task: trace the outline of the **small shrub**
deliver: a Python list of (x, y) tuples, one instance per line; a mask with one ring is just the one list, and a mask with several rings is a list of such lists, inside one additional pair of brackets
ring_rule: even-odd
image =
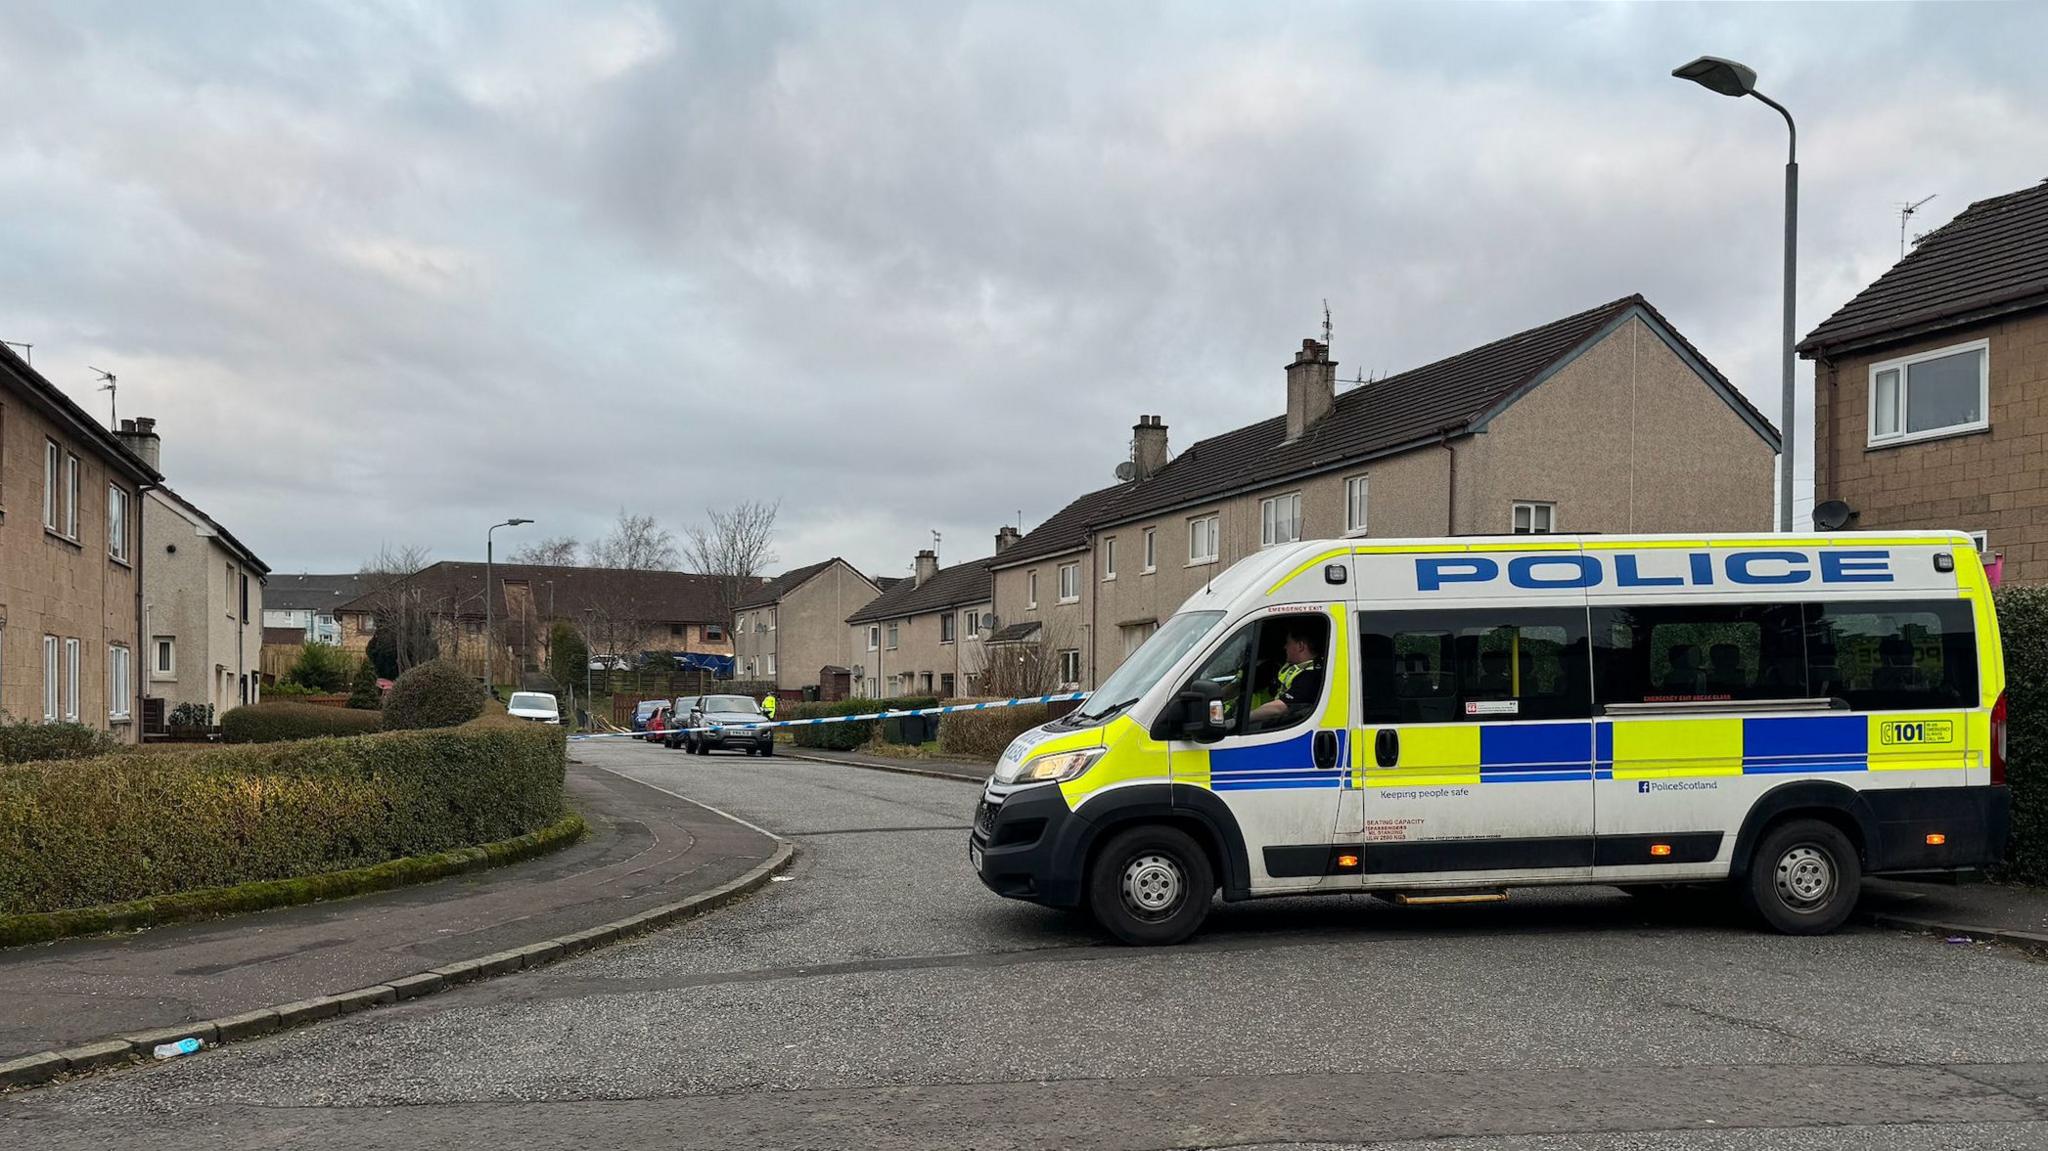
[(267, 743), (323, 737), (365, 734), (381, 730), (381, 717), (374, 713), (284, 700), (241, 706), (229, 710), (222, 718), (223, 739), (229, 743)]
[(316, 690), (300, 685), (287, 677), (262, 688), (262, 693), (265, 697), (294, 698), (317, 694)]
[(2027, 883), (2048, 883), (2048, 587), (2003, 588), (1996, 596), (2007, 678), (2008, 738), (2008, 777), (2013, 799), (2012, 833), (2001, 877)]
[(435, 661), (410, 669), (396, 680), (385, 702), (383, 713), (383, 725), (386, 730), (408, 730), (453, 727), (474, 719), (483, 711), (486, 695), (483, 686), (452, 662)]
[(215, 711), (213, 705), (188, 702), (179, 704), (170, 711), (167, 724), (174, 729), (209, 729), (214, 725)]
[[(903, 710), (935, 706), (938, 700), (930, 697), (909, 697), (884, 700), (856, 699), (834, 702), (805, 702), (780, 708), (777, 719), (785, 720), (859, 714), (889, 710)], [(867, 744), (874, 734), (876, 720), (861, 721), (792, 728), (794, 742), (801, 747), (839, 750), (853, 750)]]
[(0, 763), (15, 763), (83, 759), (110, 753), (120, 746), (107, 732), (75, 723), (7, 723), (0, 720)]
[(358, 666), (351, 685), (347, 708), (361, 710), (380, 710), (383, 705), (382, 692), (378, 685), (378, 676), (372, 663), (364, 659)]
[(315, 693), (333, 694), (348, 690), (356, 658), (335, 645), (321, 642), (311, 642), (303, 645), (287, 677), (290, 681)]
[(939, 730), (939, 750), (943, 756), (993, 764), (1013, 740), (1024, 731), (1049, 721), (1049, 706), (1037, 704), (978, 712), (961, 712), (945, 716)]

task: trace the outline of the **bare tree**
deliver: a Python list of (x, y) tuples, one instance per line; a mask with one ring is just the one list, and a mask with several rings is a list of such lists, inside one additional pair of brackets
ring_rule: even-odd
[(574, 537), (564, 536), (549, 538), (514, 551), (506, 562), (544, 566), (570, 566), (576, 563), (582, 550), (581, 544)]
[(707, 509), (705, 523), (687, 528), (684, 552), (690, 569), (715, 579), (721, 622), (732, 635), (737, 604), (758, 586), (763, 570), (777, 560), (772, 546), (779, 504), (744, 501), (725, 510)]
[(628, 514), (622, 507), (611, 531), (591, 544), (588, 551), (591, 566), (626, 570), (675, 570), (679, 565), (679, 557), (672, 534), (661, 527), (652, 516)]
[(437, 605), (430, 603), (422, 573), (430, 566), (430, 550), (416, 545), (394, 545), (386, 543), (361, 566), (360, 573), (369, 585), (376, 630), (389, 633), (388, 639), (372, 641), (389, 644), (396, 671), (401, 672), (434, 656), (432, 615)]
[(974, 678), (974, 691), (980, 695), (1003, 697), (1045, 695), (1062, 690), (1066, 683), (1062, 667), (1062, 654), (1082, 650), (1074, 632), (1062, 616), (1044, 619), (1037, 631), (1027, 638), (986, 646), (986, 663)]

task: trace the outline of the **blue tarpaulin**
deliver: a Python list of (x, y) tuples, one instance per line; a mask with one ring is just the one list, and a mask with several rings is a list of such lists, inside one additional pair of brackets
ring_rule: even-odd
[(706, 670), (718, 679), (731, 679), (734, 671), (734, 657), (708, 653), (675, 653), (673, 657), (678, 667), (683, 670)]

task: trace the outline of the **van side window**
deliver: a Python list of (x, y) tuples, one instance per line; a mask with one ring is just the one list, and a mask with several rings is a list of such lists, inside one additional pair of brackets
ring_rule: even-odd
[(1839, 697), (1857, 711), (1974, 707), (1978, 704), (1977, 659), (1971, 605), (1964, 600), (1935, 601), (1838, 602), (1809, 605), (1807, 639), (1813, 695)]
[(1330, 621), (1324, 614), (1272, 615), (1242, 627), (1202, 664), (1189, 684), (1222, 704), (1228, 725), (1223, 734), (1230, 737), (1292, 728), (1318, 713), (1327, 678)]
[(1591, 614), (1597, 667), (1598, 702), (1605, 704), (1794, 699), (1807, 698), (1802, 610), (1799, 604), (1671, 604), (1593, 609)]
[(1361, 681), (1366, 722), (1400, 724), (1570, 719), (1590, 716), (1587, 639), (1583, 612), (1575, 609), (1479, 610), (1360, 613)]

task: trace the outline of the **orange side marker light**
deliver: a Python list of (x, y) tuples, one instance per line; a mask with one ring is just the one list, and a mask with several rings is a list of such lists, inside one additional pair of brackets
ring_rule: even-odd
[(1657, 843), (1650, 846), (1650, 854), (1655, 857), (1666, 857), (1672, 855), (1672, 848), (1671, 844)]

